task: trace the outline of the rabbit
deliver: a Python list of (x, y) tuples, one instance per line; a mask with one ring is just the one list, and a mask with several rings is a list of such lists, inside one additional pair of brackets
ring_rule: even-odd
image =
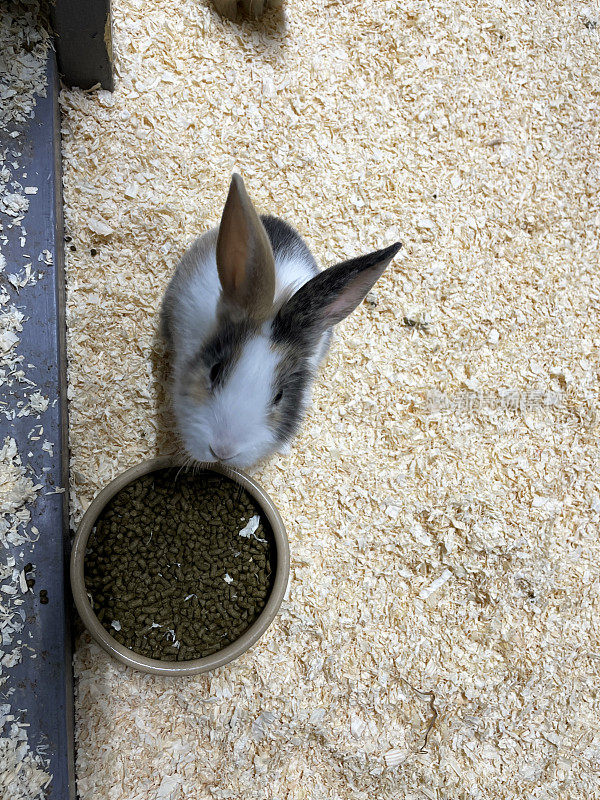
[(245, 0), (218, 0), (213, 0), (214, 6), (221, 15), (235, 21), (238, 14), (238, 6), (246, 14), (255, 18), (259, 18), (266, 10), (268, 5), (277, 5), (276, 0)]
[(299, 429), (307, 407), (318, 367), (331, 344), (332, 327), (355, 309), (403, 245), (399, 243), (320, 271), (306, 243), (288, 223), (276, 216), (258, 215), (247, 193), (241, 175), (234, 173), (219, 225), (197, 238), (180, 260), (164, 294), (161, 310), (161, 331), (171, 359), (171, 401), (178, 433), (189, 459), (200, 462), (217, 462), (244, 470), (276, 452), (289, 453), (292, 439)]

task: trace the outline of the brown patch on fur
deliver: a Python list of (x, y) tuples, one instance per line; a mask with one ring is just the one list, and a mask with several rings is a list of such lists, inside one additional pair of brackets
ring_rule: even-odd
[(187, 395), (199, 404), (206, 402), (209, 396), (209, 391), (207, 385), (207, 381), (206, 376), (203, 370), (199, 369), (191, 374), (187, 383)]

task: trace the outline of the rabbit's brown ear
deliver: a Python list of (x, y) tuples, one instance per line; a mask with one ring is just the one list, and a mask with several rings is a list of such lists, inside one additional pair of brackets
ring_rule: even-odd
[[(262, 16), (266, 9), (268, 0), (241, 0), (241, 9), (247, 15), (256, 18)], [(238, 0), (213, 0), (214, 5), (219, 13), (232, 20), (236, 20), (238, 9)]]
[(235, 20), (237, 16), (237, 0), (213, 0), (214, 5), (218, 12), (222, 15), (232, 20)]
[(264, 12), (267, 4), (267, 0), (242, 0), (242, 6), (245, 13), (255, 18), (259, 18)]
[(275, 273), (273, 252), (267, 233), (247, 193), (241, 175), (233, 174), (219, 229), (216, 251), (217, 267), (225, 301), (255, 319), (262, 320), (267, 318), (272, 308), (275, 288)]

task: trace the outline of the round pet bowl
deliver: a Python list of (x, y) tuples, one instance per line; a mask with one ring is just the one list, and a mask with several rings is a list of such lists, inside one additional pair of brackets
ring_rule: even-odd
[(272, 501), (262, 488), (247, 475), (238, 470), (214, 463), (202, 465), (202, 470), (221, 474), (238, 483), (251, 495), (267, 518), (272, 529), (276, 551), (276, 566), (273, 585), (265, 607), (252, 625), (235, 641), (221, 650), (203, 658), (188, 661), (174, 662), (152, 659), (136, 653), (119, 643), (107, 632), (94, 613), (86, 590), (84, 576), (84, 560), (88, 539), (101, 512), (116, 493), (142, 476), (161, 469), (182, 467), (179, 461), (169, 457), (161, 457), (141, 463), (121, 474), (103, 489), (93, 501), (80, 522), (74, 541), (71, 556), (70, 573), (72, 590), (76, 607), (82, 621), (93, 638), (103, 649), (122, 663), (147, 673), (169, 676), (182, 676), (202, 673), (232, 662), (249, 649), (265, 632), (277, 614), (284, 596), (289, 577), (289, 545), (283, 521)]

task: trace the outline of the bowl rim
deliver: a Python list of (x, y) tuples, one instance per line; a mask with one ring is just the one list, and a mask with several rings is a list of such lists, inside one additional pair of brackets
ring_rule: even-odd
[(88, 540), (96, 520), (106, 505), (121, 489), (144, 475), (166, 468), (186, 468), (179, 458), (168, 456), (160, 456), (142, 462), (121, 473), (99, 492), (89, 506), (79, 524), (73, 542), (70, 561), (70, 580), (74, 602), (82, 622), (93, 638), (105, 651), (124, 664), (146, 673), (173, 677), (200, 674), (227, 664), (241, 656), (263, 635), (278, 613), (288, 585), (290, 566), (289, 542), (283, 521), (271, 498), (251, 477), (242, 471), (216, 462), (201, 463), (194, 465), (202, 471), (216, 472), (242, 485), (255, 500), (268, 519), (272, 529), (276, 547), (277, 565), (273, 586), (265, 606), (255, 621), (239, 638), (223, 649), (203, 658), (179, 662), (166, 662), (140, 655), (120, 644), (107, 632), (94, 613), (86, 590), (84, 578), (84, 560)]

